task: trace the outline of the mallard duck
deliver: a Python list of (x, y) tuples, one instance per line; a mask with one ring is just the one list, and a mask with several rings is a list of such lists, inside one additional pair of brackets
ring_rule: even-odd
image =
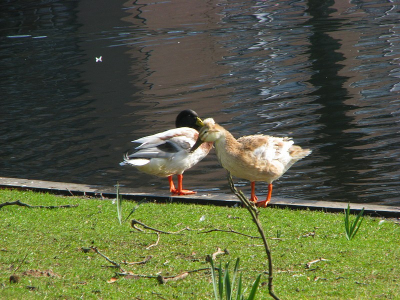
[[(204, 143), (194, 151), (190, 152), (198, 137), (198, 130), (202, 127), (202, 122), (195, 111), (191, 110), (184, 110), (178, 114), (175, 124), (177, 128), (168, 130), (160, 133), (140, 138), (131, 142), (140, 144), (134, 153), (125, 155), (124, 160), (120, 165), (131, 165), (145, 173), (161, 177), (167, 177), (169, 182), (170, 192), (174, 195), (187, 195), (197, 193), (190, 190), (184, 190), (182, 185), (184, 171), (192, 167), (204, 158), (208, 154), (212, 147), (212, 143)], [(172, 176), (176, 174), (178, 178), (178, 189), (175, 188)]]
[[(281, 177), (293, 164), (311, 153), (311, 149), (303, 149), (299, 146), (295, 145), (293, 141), (287, 137), (282, 138), (265, 135), (252, 135), (242, 137), (236, 140), (231, 133), (216, 123), (211, 117), (203, 121), (204, 126), (201, 128), (198, 139), (190, 151), (196, 151), (197, 147), (201, 146), (203, 142), (214, 142), (217, 155), (220, 164), (234, 176), (251, 181), (251, 194), (250, 201), (254, 202), (258, 206), (266, 207), (270, 201), (272, 193), (272, 182)], [(268, 183), (268, 192), (266, 200), (257, 202), (258, 198), (255, 194), (255, 181), (263, 181)]]

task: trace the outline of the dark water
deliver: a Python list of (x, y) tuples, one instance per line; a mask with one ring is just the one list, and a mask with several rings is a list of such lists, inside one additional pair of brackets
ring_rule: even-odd
[[(140, 173), (133, 168), (119, 166), (123, 153), (131, 147), (130, 140), (172, 128), (176, 114), (184, 108), (193, 108), (202, 117), (213, 117), (236, 136), (258, 133), (293, 137), (298, 145), (313, 148), (313, 154), (295, 165), (275, 185), (274, 196), (307, 199), (378, 203), (388, 205), (399, 205), (400, 145), (399, 103), (400, 85), (400, 32), (398, 3), (386, 1), (214, 1), (195, 0), (189, 1), (16, 1), (0, 2), (0, 176), (83, 183), (111, 186), (118, 182), (141, 191), (167, 191), (167, 181)], [(184, 187), (205, 192), (229, 192), (224, 173), (213, 154), (185, 174)], [(265, 194), (266, 186), (257, 184), (258, 194)]]

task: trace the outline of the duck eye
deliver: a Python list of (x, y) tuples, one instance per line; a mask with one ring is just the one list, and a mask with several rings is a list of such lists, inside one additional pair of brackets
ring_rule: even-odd
[(202, 129), (201, 133), (200, 134), (200, 135), (203, 139), (205, 135), (206, 136), (208, 133), (208, 129)]

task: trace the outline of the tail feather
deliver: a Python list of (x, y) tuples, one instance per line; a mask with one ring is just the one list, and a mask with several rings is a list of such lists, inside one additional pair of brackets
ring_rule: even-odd
[(124, 161), (119, 164), (122, 166), (129, 165), (138, 166), (142, 166), (148, 164), (150, 160), (149, 159), (141, 158), (131, 158), (127, 152), (124, 156)]
[(312, 150), (308, 149), (304, 149), (299, 146), (295, 145), (290, 148), (289, 153), (292, 158), (295, 159), (299, 160), (311, 154), (312, 152)]

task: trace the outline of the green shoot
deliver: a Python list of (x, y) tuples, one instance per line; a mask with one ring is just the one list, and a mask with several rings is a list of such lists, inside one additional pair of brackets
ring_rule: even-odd
[[(238, 300), (254, 300), (259, 284), (261, 278), (261, 274), (257, 277), (251, 288), (251, 290), (248, 298), (245, 298), (244, 293), (246, 290), (243, 291), (242, 278), (242, 274), (240, 274), (239, 279), (237, 285), (235, 284), (237, 276), (239, 272), (239, 264), (240, 260), (241, 259), (237, 258), (234, 269), (233, 274), (232, 281), (229, 273), (229, 262), (225, 265), (225, 270), (222, 270), (221, 263), (218, 272), (218, 282), (217, 279), (217, 275), (215, 271), (214, 263), (212, 259), (210, 260), (211, 268), (212, 279), (214, 291), (214, 296), (216, 300), (224, 300), (222, 299), (231, 300), (235, 299)], [(224, 296), (224, 290), (225, 292), (225, 299)], [(234, 296), (236, 292), (236, 298)]]
[(344, 213), (345, 213), (344, 217), (345, 231), (347, 240), (350, 240), (354, 238), (354, 237), (357, 233), (361, 225), (364, 218), (364, 216), (363, 218), (364, 208), (360, 211), (356, 218), (353, 222), (350, 222), (350, 204), (348, 204), (347, 210), (345, 209)]

